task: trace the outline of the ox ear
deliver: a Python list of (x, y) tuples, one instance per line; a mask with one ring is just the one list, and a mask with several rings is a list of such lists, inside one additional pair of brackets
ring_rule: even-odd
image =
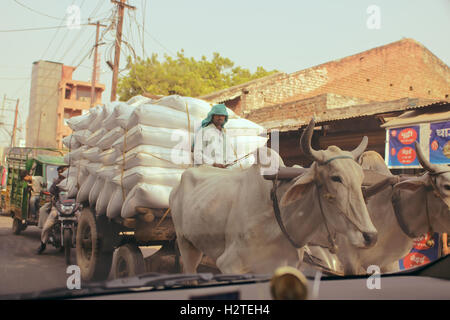
[(427, 179), (425, 175), (423, 176), (402, 181), (394, 185), (394, 189), (407, 190), (412, 191), (416, 191), (421, 188), (426, 186), (427, 184)]
[(281, 207), (285, 207), (296, 201), (300, 199), (309, 187), (311, 187), (314, 180), (314, 170), (308, 170), (308, 172), (296, 179), (293, 185), (289, 187), (289, 188), (282, 197), (280, 203)]

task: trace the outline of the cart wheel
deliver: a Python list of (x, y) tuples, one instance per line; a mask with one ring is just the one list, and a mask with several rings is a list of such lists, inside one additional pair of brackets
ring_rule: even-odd
[(76, 251), (77, 263), (81, 271), (81, 278), (86, 281), (97, 280), (99, 281), (107, 279), (111, 268), (113, 253), (112, 249), (102, 247), (102, 238), (100, 228), (101, 221), (97, 220), (103, 217), (96, 219), (88, 207), (82, 211), (78, 224), (76, 238)]
[(12, 230), (15, 235), (19, 235), (22, 230), (24, 230), (22, 226), (22, 223), (20, 219), (16, 218), (14, 218), (12, 228)]
[(63, 240), (65, 256), (66, 265), (68, 266), (71, 265), (70, 260), (71, 256), (72, 238), (72, 230), (70, 229), (64, 229), (63, 232)]
[(138, 275), (145, 272), (145, 264), (143, 256), (141, 250), (134, 244), (128, 243), (118, 248), (114, 259), (113, 268), (113, 276), (115, 279)]

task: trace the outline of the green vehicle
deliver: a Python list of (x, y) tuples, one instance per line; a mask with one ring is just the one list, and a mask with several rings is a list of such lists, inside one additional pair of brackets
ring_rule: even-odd
[(6, 190), (2, 191), (2, 211), (13, 218), (13, 233), (18, 234), (25, 229), (29, 225), (38, 225), (39, 219), (39, 213), (37, 212), (34, 218), (29, 205), (29, 201), (31, 194), (31, 190), (28, 183), (22, 179), (25, 174), (33, 176), (41, 176), (44, 182), (43, 184), (44, 188), (40, 195), (39, 207), (52, 199), (47, 190), (58, 176), (57, 169), (60, 166), (65, 166), (62, 151), (57, 149), (41, 148), (10, 148), (7, 152), (6, 159), (7, 173)]

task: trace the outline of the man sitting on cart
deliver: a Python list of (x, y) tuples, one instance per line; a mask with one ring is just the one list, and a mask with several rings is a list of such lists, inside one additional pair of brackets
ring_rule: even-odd
[(218, 104), (213, 106), (206, 119), (202, 121), (201, 127), (195, 135), (194, 146), (194, 165), (211, 165), (218, 168), (226, 168), (233, 163), (233, 150), (230, 139), (226, 134), (224, 130), (224, 126), (228, 120), (228, 113), (224, 104)]

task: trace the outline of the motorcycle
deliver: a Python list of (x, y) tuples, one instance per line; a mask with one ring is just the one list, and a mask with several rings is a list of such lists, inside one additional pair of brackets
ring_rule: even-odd
[(76, 239), (75, 241), (77, 224), (77, 213), (81, 211), (82, 207), (81, 204), (77, 203), (75, 199), (68, 199), (66, 192), (59, 192), (59, 199), (54, 203), (58, 214), (57, 223), (54, 224), (49, 235), (49, 243), (53, 245), (56, 248), (61, 248), (65, 254), (65, 260), (67, 265), (71, 265), (71, 248), (75, 247)]

